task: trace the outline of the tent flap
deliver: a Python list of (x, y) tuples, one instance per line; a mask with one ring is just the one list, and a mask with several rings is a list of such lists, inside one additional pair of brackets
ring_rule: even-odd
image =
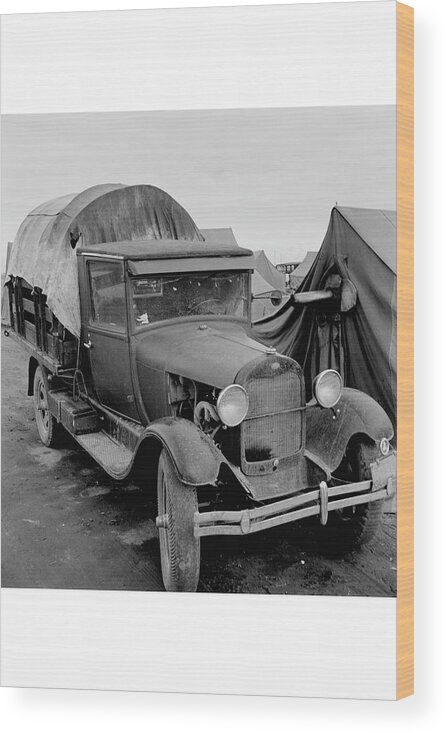
[(395, 213), (366, 209), (348, 209), (335, 207), (332, 211), (328, 229), (319, 253), (306, 277), (298, 288), (299, 292), (321, 289), (329, 275), (335, 273), (352, 281), (357, 291), (357, 303), (352, 310), (342, 313), (327, 301), (308, 305), (298, 305), (291, 299), (276, 313), (255, 325), (256, 334), (266, 344), (275, 346), (279, 351), (296, 359), (303, 367), (306, 380), (307, 398), (311, 397), (312, 381), (316, 374), (324, 369), (332, 367), (340, 370), (346, 386), (362, 390), (374, 398), (383, 407), (396, 427), (396, 277), (394, 264), (396, 260), (396, 224)]

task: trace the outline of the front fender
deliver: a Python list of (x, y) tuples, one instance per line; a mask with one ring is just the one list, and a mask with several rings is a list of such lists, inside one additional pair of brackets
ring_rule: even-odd
[(376, 401), (365, 393), (351, 388), (344, 388), (340, 400), (333, 409), (324, 409), (318, 405), (306, 407), (306, 453), (320, 460), (330, 472), (334, 471), (340, 464), (349, 441), (355, 434), (363, 434), (373, 441), (378, 442), (384, 437), (391, 439), (394, 434), (391, 422), (384, 410)]
[(147, 427), (141, 436), (138, 444), (137, 451), (145, 439), (155, 439), (159, 441), (170, 455), (179, 478), (185, 484), (196, 486), (211, 484), (215, 484), (221, 464), (225, 459), (213, 441), (207, 436), (193, 423), (185, 419), (171, 417), (155, 421)]

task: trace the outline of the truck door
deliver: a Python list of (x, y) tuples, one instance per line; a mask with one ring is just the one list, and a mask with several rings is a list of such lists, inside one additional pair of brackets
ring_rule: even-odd
[(90, 362), (91, 378), (93, 390), (101, 403), (125, 416), (138, 420), (131, 375), (124, 269), (124, 262), (120, 259), (107, 259), (102, 257), (95, 259), (86, 259), (86, 285), (89, 291), (87, 308), (83, 309), (84, 319), (82, 341)]

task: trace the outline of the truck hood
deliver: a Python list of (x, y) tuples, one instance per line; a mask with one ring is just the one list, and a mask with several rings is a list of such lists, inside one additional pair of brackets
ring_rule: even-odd
[(169, 372), (219, 388), (223, 388), (232, 383), (242, 366), (266, 351), (266, 347), (248, 336), (244, 328), (237, 323), (205, 322), (194, 321), (177, 323), (151, 329), (136, 337), (136, 360), (138, 365), (146, 366), (159, 371)]

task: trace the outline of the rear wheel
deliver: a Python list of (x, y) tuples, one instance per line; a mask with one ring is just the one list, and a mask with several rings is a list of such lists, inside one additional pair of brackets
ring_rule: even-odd
[[(328, 555), (343, 555), (357, 549), (370, 542), (374, 537), (381, 522), (383, 507), (383, 500), (368, 503), (329, 512), (327, 524), (319, 527), (319, 548)], [(363, 443), (359, 443), (349, 448), (346, 465), (349, 469), (346, 479), (353, 482), (372, 479), (370, 465), (381, 454), (376, 446)]]
[(167, 591), (174, 591), (193, 592), (197, 589), (200, 571), (200, 539), (194, 536), (194, 514), (198, 511), (197, 494), (196, 488), (184, 484), (178, 479), (171, 458), (164, 448), (160, 455), (157, 480), (158, 500), (158, 518), (161, 566), (164, 585)]
[(33, 389), (34, 403), (34, 408), (36, 424), (40, 439), (45, 446), (52, 447), (56, 446), (61, 432), (61, 428), (49, 410), (48, 401), (48, 392), (47, 383), (44, 377), (41, 367), (37, 367), (35, 372)]

